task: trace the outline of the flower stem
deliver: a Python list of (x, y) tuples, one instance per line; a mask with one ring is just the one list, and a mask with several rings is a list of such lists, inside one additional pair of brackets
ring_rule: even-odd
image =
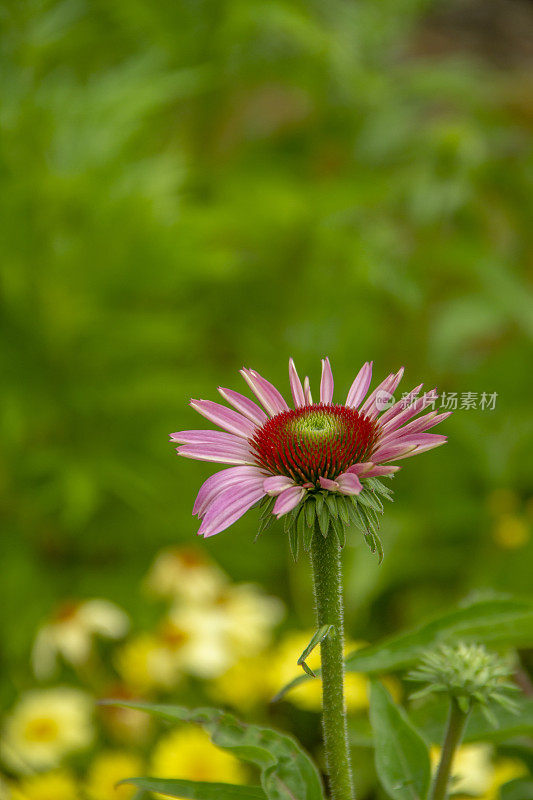
[(343, 604), (341, 566), (341, 551), (333, 531), (325, 538), (316, 523), (311, 546), (311, 557), (318, 628), (328, 624), (333, 626), (321, 644), (322, 689), (323, 697), (322, 720), (326, 760), (332, 800), (353, 800), (354, 795), (347, 730), (346, 710), (344, 696), (344, 653)]
[(464, 712), (460, 707), (456, 699), (451, 696), (445, 737), (438, 769), (435, 777), (430, 798), (433, 800), (445, 800), (448, 794), (448, 787), (451, 769), (455, 752), (462, 739), (468, 717), (468, 712)]

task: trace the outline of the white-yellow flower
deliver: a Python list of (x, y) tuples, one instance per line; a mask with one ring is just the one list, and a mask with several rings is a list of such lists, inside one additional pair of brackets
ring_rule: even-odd
[(142, 762), (139, 756), (126, 751), (107, 751), (99, 754), (92, 763), (87, 776), (86, 790), (89, 800), (128, 800), (136, 791), (135, 787), (127, 784), (116, 785), (127, 778), (138, 777), (143, 774)]
[[(11, 784), (10, 793), (5, 797), (11, 800), (82, 800), (75, 778), (71, 772), (66, 770), (56, 770), (50, 772), (33, 775), (22, 778), (17, 784)], [(0, 800), (4, 799), (0, 793)]]
[(157, 633), (144, 632), (137, 635), (125, 643), (115, 654), (115, 666), (125, 684), (136, 692), (144, 692), (154, 688), (171, 689), (180, 681), (182, 674), (182, 659), (178, 640), (172, 641), (170, 637), (161, 636)]
[(167, 625), (182, 633), (182, 641), (180, 650), (184, 670), (192, 674), (206, 679), (220, 676), (242, 656), (263, 650), (269, 643), (273, 627), (279, 622), (283, 613), (282, 603), (276, 598), (264, 596), (252, 585), (227, 586), (213, 603), (202, 605), (175, 605), (169, 614)]
[(24, 695), (4, 721), (0, 746), (0, 753), (5, 763), (18, 773), (27, 773), (34, 769), (41, 770), (57, 766), (63, 756), (71, 752), (84, 749), (92, 742), (93, 732), (91, 717), (93, 706), (91, 698), (80, 690), (66, 687), (58, 688), (31, 691)]
[(207, 559), (201, 551), (192, 547), (176, 547), (163, 550), (156, 557), (145, 580), (145, 586), (149, 593), (157, 597), (168, 599), (182, 599), (196, 603), (208, 602), (214, 599), (227, 584), (228, 579), (224, 572), (216, 565)]
[(64, 603), (57, 611), (53, 618), (38, 631), (32, 651), (32, 660), (34, 672), (38, 678), (43, 679), (51, 676), (56, 668), (58, 655), (62, 656), (67, 662), (75, 666), (85, 664), (90, 656), (93, 644), (93, 637), (98, 635), (110, 639), (118, 639), (125, 635), (129, 626), (129, 620), (124, 611), (109, 601), (101, 599), (93, 599), (88, 601)]
[(230, 753), (213, 745), (205, 732), (198, 727), (188, 726), (172, 730), (158, 741), (153, 752), (150, 774), (161, 778), (178, 778), (201, 781), (241, 784), (246, 782), (246, 772), (240, 761)]

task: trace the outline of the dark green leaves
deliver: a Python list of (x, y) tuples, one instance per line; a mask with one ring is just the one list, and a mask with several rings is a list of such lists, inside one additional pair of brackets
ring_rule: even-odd
[(379, 644), (373, 645), (349, 654), (346, 660), (346, 670), (358, 672), (379, 673), (405, 668), (417, 661), (425, 650), (438, 644), (461, 641), (474, 641), (488, 644), (533, 645), (533, 601), (509, 598), (500, 598), (491, 600), (475, 600), (418, 627), (409, 632), (392, 637)]
[[(208, 732), (214, 744), (233, 753), (237, 757), (258, 767), (261, 773), (261, 786), (268, 800), (324, 800), (321, 779), (313, 762), (296, 741), (289, 735), (264, 727), (244, 724), (231, 715), (218, 709), (210, 708), (189, 709), (178, 706), (142, 703), (126, 703), (109, 701), (109, 703), (123, 707), (139, 709), (168, 721), (183, 721), (198, 723)], [(197, 794), (187, 796), (204, 800), (204, 795)], [(241, 791), (241, 787), (230, 786), (228, 790)], [(205, 800), (211, 800), (212, 795), (205, 795)], [(257, 792), (256, 786), (248, 789)], [(236, 794), (226, 797), (236, 798)], [(243, 800), (245, 795), (238, 796)]]
[(500, 800), (533, 800), (533, 778), (517, 778), (503, 785), (500, 789)]
[(370, 696), (370, 718), (374, 734), (376, 771), (382, 785), (393, 800), (425, 800), (429, 789), (431, 774), (429, 754), (427, 746), (422, 737), (414, 727), (401, 707), (396, 706), (385, 688), (377, 681), (372, 681)]
[[(366, 542), (373, 553), (377, 553), (380, 563), (383, 557), (383, 550), (378, 533), (380, 516), (383, 512), (382, 499), (392, 500), (392, 491), (380, 481), (373, 478), (362, 480), (363, 489), (358, 496), (320, 490), (311, 492), (297, 508), (285, 515), (284, 519), (285, 531), (288, 536), (292, 557), (297, 560), (301, 541), (304, 551), (309, 552), (314, 531), (318, 529), (324, 537), (333, 534), (337, 539), (340, 547), (345, 546), (347, 529), (355, 525), (361, 531)], [(259, 533), (269, 526), (268, 514), (272, 517), (271, 511), (275, 498), (266, 501), (262, 512)]]
[(310, 669), (306, 663), (307, 658), (316, 646), (322, 642), (326, 638), (333, 626), (329, 624), (324, 625), (316, 631), (309, 643), (299, 658), (297, 662), (303, 669), (305, 673), (311, 677), (316, 677), (316, 674)]
[(213, 783), (176, 779), (138, 778), (132, 778), (122, 782), (134, 785), (144, 791), (156, 792), (173, 798), (187, 798), (191, 800), (266, 800), (267, 796), (260, 787), (251, 787), (220, 783)]

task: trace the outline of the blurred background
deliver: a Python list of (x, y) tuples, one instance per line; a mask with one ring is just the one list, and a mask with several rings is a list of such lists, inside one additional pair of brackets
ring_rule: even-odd
[[(200, 484), (213, 470), (210, 465), (177, 459), (167, 433), (199, 426), (197, 415), (186, 405), (191, 397), (217, 399), (217, 385), (245, 390), (238, 368), (251, 366), (288, 393), (288, 357), (317, 385), (321, 356), (330, 355), (336, 382), (336, 399), (341, 401), (363, 361), (374, 360), (376, 381), (405, 364), (404, 392), (421, 382), (457, 397), (457, 412), (444, 425), (450, 444), (404, 464), (394, 481), (396, 501), (383, 520), (384, 563), (380, 566), (355, 531), (345, 553), (348, 630), (353, 640), (376, 640), (474, 593), (530, 590), (533, 543), (531, 368), (533, 317), (531, 270), (533, 148), (533, 4), (527, 0), (383, 0), (273, 0), (92, 0), (12, 0), (1, 7), (1, 330), (0, 453), (2, 660), (1, 702), (5, 710), (37, 682), (29, 662), (36, 631), (67, 602), (103, 597), (125, 610), (139, 631), (154, 624), (156, 611), (142, 587), (148, 566), (162, 549), (186, 544), (198, 558), (213, 561), (235, 584), (258, 584), (257, 595), (278, 597), (286, 610), (281, 630), (312, 628), (313, 612), (307, 564), (292, 564), (282, 526), (276, 524), (255, 545), (256, 512), (218, 536), (198, 543), (191, 507)], [(298, 734), (312, 747), (315, 719)], [(493, 395), (493, 404), (482, 408), (481, 394)]]

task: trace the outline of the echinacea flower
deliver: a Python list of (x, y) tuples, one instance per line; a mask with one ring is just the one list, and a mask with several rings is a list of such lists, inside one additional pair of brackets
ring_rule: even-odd
[(330, 363), (327, 357), (322, 362), (319, 403), (313, 402), (308, 377), (301, 383), (292, 358), (289, 362), (289, 376), (294, 408), (290, 408), (279, 391), (253, 369), (242, 369), (241, 374), (262, 407), (245, 396), (231, 389), (219, 388), (220, 394), (233, 408), (208, 400), (191, 400), (191, 406), (203, 416), (223, 430), (190, 430), (171, 434), (171, 440), (178, 443), (177, 453), (188, 458), (232, 465), (207, 479), (199, 492), (192, 512), (202, 520), (198, 533), (206, 538), (219, 533), (239, 519), (247, 510), (266, 497), (273, 497), (272, 512), (278, 518), (297, 508), (312, 495), (317, 500), (316, 513), (319, 521), (323, 500), (329, 497), (356, 497), (364, 490), (361, 480), (391, 475), (401, 468), (390, 463), (435, 448), (446, 441), (445, 436), (426, 432), (450, 415), (434, 410), (419, 416), (437, 398), (434, 390), (420, 395), (422, 385), (415, 387), (407, 398), (393, 403), (393, 395), (403, 375), (403, 368), (387, 377), (367, 397), (372, 375), (372, 362), (365, 363), (351, 385), (344, 404), (333, 403), (334, 383)]

